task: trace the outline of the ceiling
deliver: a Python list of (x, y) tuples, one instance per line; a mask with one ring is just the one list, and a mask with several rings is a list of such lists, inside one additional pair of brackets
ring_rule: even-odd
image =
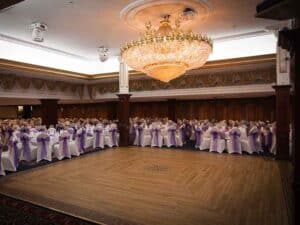
[[(4, 39), (38, 49), (45, 49), (48, 51), (66, 55), (81, 60), (80, 63), (74, 60), (69, 62), (75, 64), (82, 68), (99, 67), (97, 59), (97, 47), (104, 45), (110, 48), (112, 55), (118, 55), (120, 47), (126, 42), (137, 38), (139, 33), (126, 25), (120, 18), (120, 11), (133, 0), (42, 0), (26, 0), (10, 8), (0, 11), (0, 41)], [(208, 0), (212, 10), (208, 18), (204, 21), (196, 26), (194, 31), (206, 34), (218, 41), (224, 39), (237, 38), (244, 35), (257, 35), (265, 32), (266, 28), (277, 26), (278, 22), (270, 20), (255, 18), (255, 7), (260, 0)], [(45, 42), (38, 44), (32, 41), (29, 26), (34, 21), (40, 21), (45, 23), (49, 26), (45, 36)], [(86, 69), (87, 73), (92, 74), (97, 70), (90, 69)], [(119, 65), (115, 56), (115, 61), (110, 63), (113, 65)], [(90, 61), (93, 60), (94, 64), (88, 64), (82, 61)], [(67, 70), (73, 70), (71, 66), (63, 68)], [(84, 71), (76, 68), (72, 71), (82, 72)], [(102, 70), (105, 72), (113, 72), (113, 70)], [(34, 64), (44, 65), (38, 61)], [(101, 67), (110, 66), (104, 63)], [(16, 61), (22, 61), (22, 59), (16, 59)], [(63, 63), (64, 59), (59, 60)]]
[[(101, 45), (105, 45), (117, 50), (127, 41), (138, 38), (138, 32), (126, 26), (124, 22), (120, 20), (120, 12), (126, 5), (132, 1), (126, 0), (50, 0), (26, 0), (0, 13), (0, 33), (12, 37), (31, 42), (31, 34), (28, 26), (35, 21), (41, 21), (46, 23), (49, 28), (46, 34), (46, 40), (42, 45), (78, 55), (88, 58), (97, 58), (96, 48)], [(210, 0), (209, 2), (212, 7), (211, 15), (197, 27), (196, 31), (208, 34), (211, 38), (216, 38), (264, 30), (266, 27), (274, 25), (275, 21), (255, 18), (255, 7), (260, 0)]]

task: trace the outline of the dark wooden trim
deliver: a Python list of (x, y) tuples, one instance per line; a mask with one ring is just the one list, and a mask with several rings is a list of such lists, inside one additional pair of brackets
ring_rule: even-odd
[(117, 115), (118, 117), (119, 122), (118, 126), (120, 134), (120, 138), (119, 145), (122, 146), (129, 146), (129, 126), (130, 108), (130, 104), (129, 99), (130, 101), (131, 94), (117, 94), (118, 98), (119, 98)]
[[(299, 28), (295, 30), (294, 29), (293, 35), (295, 55), (294, 54), (295, 70), (295, 98), (294, 105), (295, 115), (294, 120), (295, 120), (294, 124), (295, 130), (295, 143), (294, 164), (295, 168), (294, 177), (295, 202), (295, 212), (299, 212), (300, 210), (300, 30)], [(299, 213), (295, 213), (295, 224), (299, 224), (300, 222), (300, 215)]]
[(289, 145), (290, 123), (290, 93), (291, 85), (276, 85), (272, 87), (275, 89), (276, 95), (276, 148), (277, 154), (276, 158), (282, 160), (286, 160), (290, 159), (289, 152)]
[(48, 127), (51, 125), (55, 125), (54, 126), (58, 123), (58, 104), (58, 99), (42, 99), (41, 102), (41, 113), (42, 123)]
[(1, 0), (0, 3), (0, 10), (2, 10), (6, 8), (10, 7), (23, 1), (25, 0)]

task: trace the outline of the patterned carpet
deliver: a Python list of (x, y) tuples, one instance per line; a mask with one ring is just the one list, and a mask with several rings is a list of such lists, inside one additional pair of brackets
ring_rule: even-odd
[(92, 225), (96, 224), (85, 221), (81, 220), (77, 218), (66, 215), (55, 211), (31, 204), (26, 202), (5, 196), (0, 194), (0, 224), (3, 225)]

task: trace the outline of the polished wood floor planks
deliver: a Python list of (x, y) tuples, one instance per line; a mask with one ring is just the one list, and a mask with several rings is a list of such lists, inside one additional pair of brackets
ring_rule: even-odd
[(22, 172), (0, 179), (0, 193), (14, 197), (96, 222), (109, 225), (118, 224), (171, 225), (282, 225), (288, 224), (287, 210), (283, 192), (278, 163), (271, 159), (253, 156), (241, 156), (225, 154), (216, 154), (204, 152), (131, 147), (104, 151)]

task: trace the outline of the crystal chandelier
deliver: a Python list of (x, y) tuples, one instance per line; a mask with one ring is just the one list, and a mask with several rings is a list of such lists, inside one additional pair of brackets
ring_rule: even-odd
[(146, 24), (146, 31), (139, 40), (126, 44), (121, 50), (121, 54), (122, 58), (127, 65), (134, 69), (145, 73), (149, 76), (164, 82), (168, 82), (184, 74), (188, 70), (198, 68), (204, 65), (208, 58), (212, 50), (212, 41), (208, 37), (184, 31), (180, 27), (180, 23), (177, 19), (174, 27), (171, 26), (169, 16), (165, 16), (163, 20), (161, 21), (158, 29), (153, 28), (150, 22)]

